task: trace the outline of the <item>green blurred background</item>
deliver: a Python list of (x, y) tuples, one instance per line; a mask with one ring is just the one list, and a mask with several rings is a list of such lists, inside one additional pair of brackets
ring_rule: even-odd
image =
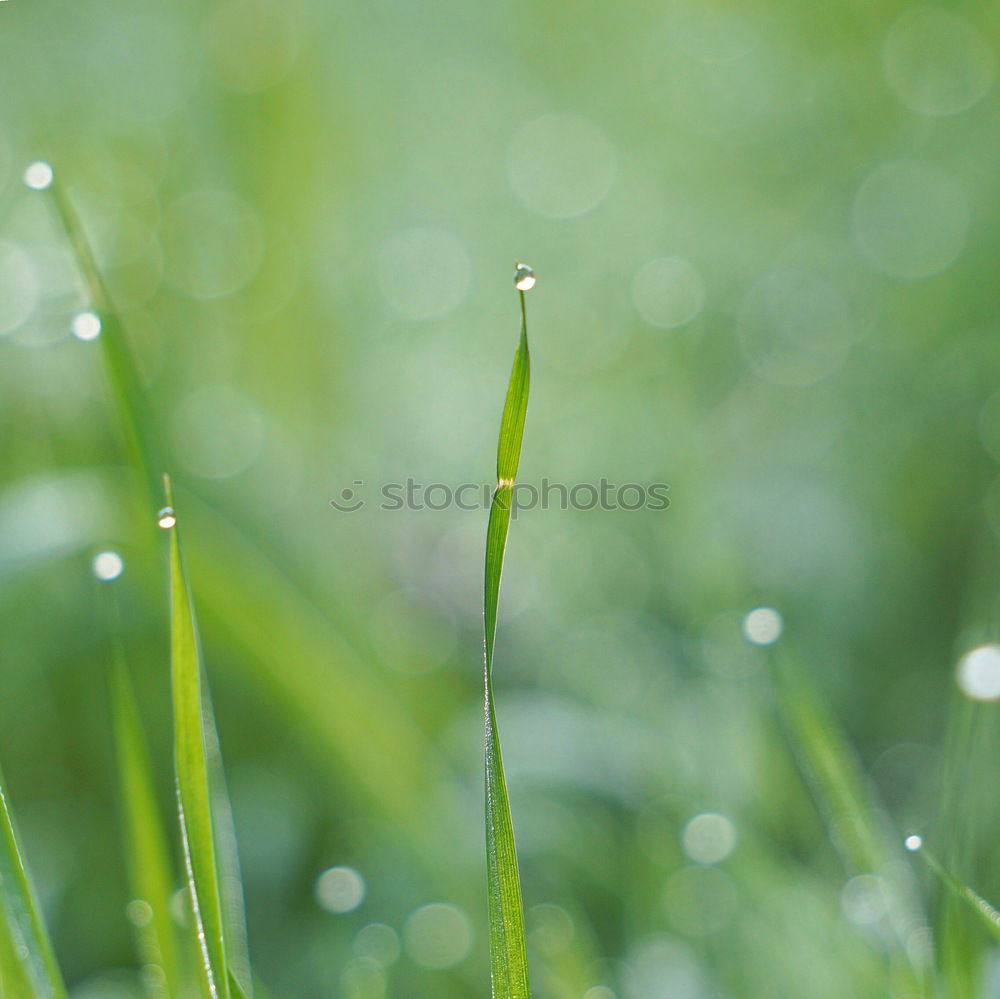
[[(781, 612), (783, 637), (853, 741), (899, 832), (940, 828), (944, 782), (969, 843), (962, 871), (985, 895), (1000, 896), (990, 705), (977, 708), (982, 739), (949, 780), (938, 768), (959, 655), (997, 636), (994, 612), (1000, 508), (1000, 355), (996, 317), (1000, 126), (996, 87), (1000, 10), (997, 4), (676, 0), (648, 3), (174, 2), (5, 0), (0, 14), (0, 760), (74, 999), (138, 997), (106, 706), (112, 588), (154, 749), (166, 819), (172, 794), (164, 548), (125, 461), (98, 345), (73, 336), (73, 316), (90, 306), (48, 200), (20, 183), (29, 161), (48, 159), (81, 212), (152, 388), (171, 458), (236, 818), (255, 966), (277, 997), (487, 996), (481, 757), (481, 585), (486, 511), (380, 511), (382, 482), (489, 482), (518, 319), (511, 265), (523, 257), (539, 274), (528, 300), (534, 371), (521, 471), (524, 481), (670, 483), (668, 511), (527, 511), (512, 525), (495, 678), (521, 860), (535, 991), (539, 999), (908, 996), (893, 984), (886, 905), (877, 879), (843, 866), (780, 724), (767, 668), (771, 651), (747, 640), (745, 614), (763, 604)], [(120, 580), (97, 582), (91, 559), (108, 548), (125, 558)], [(358, 480), (366, 507), (350, 515), (329, 505)]]

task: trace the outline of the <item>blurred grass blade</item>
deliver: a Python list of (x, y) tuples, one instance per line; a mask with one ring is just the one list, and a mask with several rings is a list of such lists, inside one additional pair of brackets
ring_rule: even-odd
[[(183, 562), (179, 525), (176, 519), (170, 528), (171, 659), (175, 744), (175, 763), (180, 824), (188, 887), (199, 954), (199, 979), (205, 999), (230, 999), (230, 987), (213, 825), (202, 692), (202, 669), (193, 604)], [(169, 479), (165, 477), (168, 505), (175, 509)]]
[(783, 638), (783, 646), (775, 653), (773, 673), (779, 708), (799, 762), (850, 874), (875, 873), (881, 877), (891, 897), (889, 914), (895, 932), (896, 952), (904, 968), (908, 966), (915, 994), (926, 995), (926, 966), (914, 957), (907, 940), (915, 927), (927, 924), (908, 866), (900, 862), (901, 854), (896, 837), (863, 772), (855, 750), (823, 702), (802, 665)]
[(949, 872), (932, 853), (922, 846), (919, 850), (932, 871), (955, 898), (963, 903), (979, 917), (978, 921), (996, 940), (1000, 941), (1000, 912), (990, 903), (973, 889)]
[(101, 321), (100, 340), (113, 393), (132, 462), (140, 471), (152, 497), (158, 491), (158, 470), (163, 467), (160, 438), (149, 395), (119, 314), (114, 305), (77, 212), (57, 176), (50, 187), (57, 213), (69, 240), (88, 288), (92, 306)]
[(223, 766), (220, 743), (209, 688), (203, 677), (202, 688), (209, 782), (219, 870), (223, 925), (231, 984), (234, 980), (240, 983), (240, 994), (252, 999), (253, 983), (249, 953), (245, 901), (233, 813)]
[(43, 919), (36, 895), (21, 856), (11, 815), (8, 808), (3, 776), (0, 772), (0, 973), (3, 985), (2, 996), (16, 999), (65, 999), (66, 991)]
[(174, 924), (171, 913), (171, 901), (174, 888), (173, 866), (161, 814), (157, 802), (147, 740), (136, 701), (132, 683), (120, 644), (116, 641), (115, 658), (111, 680), (112, 721), (119, 776), (120, 793), (130, 891), (135, 899), (143, 901), (150, 906), (151, 915), (147, 924), (134, 922), (141, 960), (146, 964), (154, 964), (163, 969), (165, 993), (170, 996), (179, 996), (180, 992)]
[(497, 727), (492, 686), (492, 672), (500, 582), (510, 519), (513, 488), (518, 466), (529, 391), (530, 370), (524, 294), (520, 291), (521, 331), (503, 412), (498, 445), (497, 470), (498, 484), (491, 504), (486, 545), (484, 610), (485, 632), (485, 663), (484, 674), (486, 835), (492, 995), (496, 999), (529, 999), (529, 992), (523, 910), (514, 836)]

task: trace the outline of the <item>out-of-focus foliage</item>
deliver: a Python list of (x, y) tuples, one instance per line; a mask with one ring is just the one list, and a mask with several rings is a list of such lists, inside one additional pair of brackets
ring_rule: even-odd
[[(997, 287), (1000, 11), (993, 3), (667, 1), (661, 4), (263, 3), (4, 0), (0, 13), (0, 754), (20, 835), (73, 999), (138, 996), (106, 680), (114, 657), (101, 586), (114, 586), (165, 815), (173, 807), (164, 547), (123, 438), (98, 347), (77, 315), (92, 306), (48, 198), (19, 182), (31, 160), (49, 160), (78, 208), (145, 374), (185, 515), (185, 544), (235, 812), (256, 971), (278, 997), (486, 996), (488, 968), (481, 801), (481, 573), (487, 509), (380, 509), (384, 483), (488, 483), (516, 312), (510, 265), (524, 257), (540, 275), (532, 297), (533, 411), (519, 471), (522, 482), (670, 484), (669, 510), (521, 510), (507, 550), (495, 683), (527, 911), (532, 984), (538, 999), (907, 996), (931, 946), (955, 997), (988, 978), (988, 937), (962, 903), (923, 892), (935, 939), (917, 917), (901, 930), (892, 879), (859, 867), (850, 830), (837, 823), (773, 685), (774, 654), (787, 642), (812, 693), (799, 728), (840, 744), (810, 712), (819, 703), (857, 748), (857, 772), (884, 804), (889, 839), (918, 828), (955, 877), (997, 902), (997, 704), (962, 698), (955, 677), (976, 697), (996, 696), (1000, 429)], [(94, 557), (110, 549), (125, 559), (120, 579), (95, 580)]]

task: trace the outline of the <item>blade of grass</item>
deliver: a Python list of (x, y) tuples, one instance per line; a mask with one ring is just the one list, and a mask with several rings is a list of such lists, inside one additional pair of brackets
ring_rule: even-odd
[(917, 995), (926, 995), (928, 968), (914, 957), (908, 945), (908, 938), (913, 929), (927, 924), (917, 893), (908, 875), (906, 866), (898, 862), (901, 852), (883, 809), (878, 804), (849, 740), (826, 707), (805, 670), (785, 638), (774, 656), (772, 673), (780, 711), (800, 764), (839, 847), (850, 874), (876, 872), (892, 892), (890, 915), (895, 932), (897, 953)]
[[(202, 690), (202, 665), (193, 604), (183, 561), (179, 527), (175, 513), (170, 530), (171, 658), (178, 809), (188, 888), (199, 955), (199, 978), (204, 999), (230, 999), (231, 994), (213, 826)], [(175, 510), (170, 479), (164, 476), (168, 506)]]
[(125, 834), (126, 858), (130, 890), (134, 898), (144, 901), (150, 906), (151, 914), (148, 923), (135, 925), (140, 958), (144, 963), (156, 964), (163, 969), (165, 993), (169, 996), (181, 995), (171, 902), (174, 886), (173, 866), (161, 814), (157, 802), (148, 746), (131, 679), (120, 643), (116, 638), (111, 684), (112, 723), (118, 768), (122, 822)]
[(924, 858), (931, 870), (954, 897), (968, 907), (978, 918), (978, 922), (995, 939), (1000, 941), (1000, 912), (989, 902), (969, 886), (950, 873), (930, 851), (922, 846), (917, 849)]
[(64, 189), (57, 175), (49, 187), (57, 214), (73, 250), (87, 287), (92, 307), (101, 322), (100, 341), (118, 414), (131, 460), (141, 474), (151, 496), (155, 495), (158, 488), (157, 470), (163, 467), (161, 444), (151, 400), (123, 325), (75, 207)]
[(65, 999), (67, 994), (35, 892), (22, 858), (4, 789), (5, 783), (0, 772), (0, 894), (0, 972), (3, 976), (3, 996), (22, 996), (26, 999)]
[(523, 909), (514, 835), (497, 726), (492, 681), (493, 662), (500, 582), (511, 513), (511, 502), (519, 460), (529, 392), (530, 370), (524, 291), (520, 289), (521, 331), (502, 415), (497, 454), (497, 486), (491, 506), (487, 534), (485, 566), (484, 612), (485, 809), (492, 996), (496, 999), (529, 999), (529, 991)]

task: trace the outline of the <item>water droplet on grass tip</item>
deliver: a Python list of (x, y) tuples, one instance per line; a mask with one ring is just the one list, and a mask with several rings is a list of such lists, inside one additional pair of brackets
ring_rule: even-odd
[(167, 506), (161, 509), (157, 515), (157, 523), (160, 528), (167, 529), (172, 528), (176, 523), (176, 516), (172, 507)]
[(534, 271), (529, 265), (522, 263), (516, 263), (514, 284), (518, 291), (527, 291), (533, 288), (536, 283), (536, 277)]
[(92, 341), (99, 336), (102, 326), (99, 316), (92, 312), (81, 312), (75, 316), (72, 322), (72, 331), (74, 336), (81, 341)]
[(49, 163), (42, 161), (36, 161), (28, 166), (23, 175), (24, 184), (34, 190), (44, 190), (50, 187), (54, 178), (54, 171)]
[(920, 850), (922, 846), (922, 837), (917, 834), (911, 834), (906, 837), (904, 841), (904, 845), (907, 850), (913, 852)]

